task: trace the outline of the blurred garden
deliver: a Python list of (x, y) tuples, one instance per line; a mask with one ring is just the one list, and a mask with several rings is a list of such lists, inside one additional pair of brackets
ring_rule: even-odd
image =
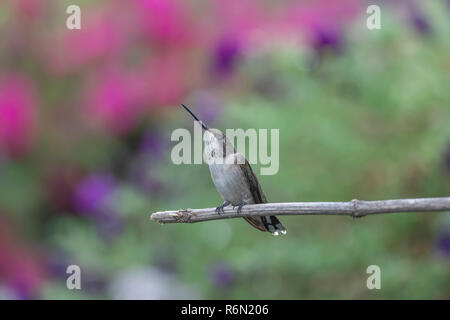
[[(371, 200), (450, 195), (450, 2), (445, 0), (420, 1), (302, 0), (221, 0), (199, 1), (167, 0), (94, 1), (80, 0), (7, 0), (0, 3), (0, 299), (450, 299), (450, 215), (446, 213), (404, 213), (372, 216), (361, 219), (337, 216), (280, 216), (288, 235), (276, 237), (257, 231), (241, 219), (162, 225), (149, 220), (152, 212), (168, 210), (217, 207), (222, 201), (212, 182), (207, 165), (174, 165), (171, 160), (171, 133), (178, 128), (193, 130), (193, 120), (179, 105), (185, 102), (209, 127), (279, 129), (280, 168), (276, 175), (259, 176), (258, 164), (253, 168), (270, 202)], [(67, 6), (75, 4), (81, 7), (81, 30), (66, 29)], [(381, 7), (381, 29), (368, 30), (366, 8), (373, 3)], [(372, 264), (381, 267), (381, 290), (368, 290), (366, 268)], [(81, 270), (81, 290), (67, 290), (67, 266), (78, 265)]]

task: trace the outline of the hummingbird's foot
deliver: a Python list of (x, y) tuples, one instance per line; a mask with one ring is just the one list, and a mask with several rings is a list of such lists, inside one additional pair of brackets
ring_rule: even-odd
[[(247, 203), (244, 202), (240, 204), (236, 207), (238, 207), (237, 211), (238, 215), (241, 211), (243, 206), (247, 204)], [(235, 207), (237, 206), (233, 206), (233, 210)]]
[(219, 215), (224, 212), (224, 207), (228, 206), (231, 203), (227, 201), (226, 200), (223, 204), (217, 207), (216, 208), (215, 210), (218, 215), (219, 213)]

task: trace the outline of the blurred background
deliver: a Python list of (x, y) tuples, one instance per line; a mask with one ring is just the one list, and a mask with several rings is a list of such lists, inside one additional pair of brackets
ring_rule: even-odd
[[(450, 194), (450, 1), (294, 1), (222, 0), (200, 1), (166, 0), (97, 1), (45, 0), (7, 0), (0, 3), (0, 299), (203, 299), (373, 299), (450, 298), (450, 217), (448, 213), (406, 213), (358, 218), (324, 216), (280, 217), (289, 232), (284, 238), (257, 231), (241, 219), (189, 224), (160, 225), (149, 220), (151, 212), (184, 208), (216, 207), (222, 200), (213, 185), (207, 165), (174, 165), (170, 158), (172, 130), (181, 127), (193, 131), (193, 120), (178, 105), (186, 102), (211, 128), (280, 129), (280, 170), (275, 176), (258, 176), (269, 201), (337, 201), (446, 196)], [(369, 3), (381, 6), (381, 30), (366, 29), (366, 10)], [(66, 289), (66, 267), (72, 263), (81, 267), (81, 290)], [(73, 4), (81, 6), (81, 30), (66, 29), (67, 7)], [(381, 290), (367, 290), (367, 266), (375, 264), (381, 267)]]

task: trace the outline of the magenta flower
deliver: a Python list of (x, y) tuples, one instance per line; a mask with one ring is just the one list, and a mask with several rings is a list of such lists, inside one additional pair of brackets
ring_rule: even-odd
[(42, 283), (42, 276), (40, 268), (30, 256), (24, 253), (20, 252), (10, 257), (10, 272), (7, 281), (8, 285), (19, 299), (35, 299), (38, 289)]
[(136, 76), (129, 74), (125, 74), (120, 71), (109, 71), (100, 72), (92, 81), (92, 87), (88, 88), (85, 100), (85, 114), (89, 121), (101, 124), (112, 133), (117, 134), (123, 134), (131, 130), (136, 123), (142, 110), (143, 98), (143, 83)]
[(195, 37), (193, 31), (193, 21), (190, 20), (188, 12), (182, 1), (178, 0), (134, 0), (144, 33), (147, 34), (152, 43), (163, 45), (185, 45), (190, 43)]
[(20, 243), (20, 239), (15, 232), (15, 225), (11, 225), (8, 220), (0, 219), (0, 278), (12, 294), (12, 298), (25, 299), (36, 298), (39, 290), (44, 281), (45, 275), (44, 267), (41, 266), (40, 259)]
[(22, 156), (28, 152), (32, 145), (34, 135), (36, 126), (36, 115), (37, 101), (34, 87), (31, 81), (22, 75), (13, 74), (3, 76), (0, 80), (0, 150), (2, 150), (9, 156), (13, 158)]
[(185, 58), (184, 53), (181, 52), (180, 54), (176, 53), (155, 56), (144, 70), (141, 76), (142, 78), (142, 83), (146, 84), (145, 94), (148, 102), (151, 106), (156, 106), (173, 105), (179, 103), (185, 93), (186, 89), (185, 79), (189, 65), (189, 61)]
[(269, 13), (264, 11), (260, 1), (256, 0), (214, 0), (213, 3), (215, 11), (217, 15), (216, 21), (214, 21), (218, 26), (220, 34), (237, 37), (244, 42), (248, 42), (249, 38), (253, 36), (255, 31), (260, 31), (266, 28), (269, 21)]
[(124, 15), (119, 15), (107, 8), (102, 11), (91, 9), (82, 19), (82, 26), (80, 30), (73, 30), (61, 29), (62, 33), (53, 35), (49, 40), (51, 44), (48, 49), (44, 48), (42, 54), (47, 62), (51, 70), (56, 73), (64, 73), (76, 70), (91, 63), (102, 61), (109, 57), (114, 57), (120, 55), (125, 45), (132, 37), (131, 32), (131, 28), (126, 27), (121, 19)]

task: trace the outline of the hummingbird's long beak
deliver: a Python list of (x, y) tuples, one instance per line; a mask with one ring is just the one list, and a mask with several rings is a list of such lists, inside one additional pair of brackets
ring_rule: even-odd
[(198, 118), (190, 109), (183, 104), (181, 104), (181, 105), (186, 111), (190, 113), (193, 118), (201, 124), (203, 129), (205, 130), (209, 130), (207, 126), (200, 120)]

